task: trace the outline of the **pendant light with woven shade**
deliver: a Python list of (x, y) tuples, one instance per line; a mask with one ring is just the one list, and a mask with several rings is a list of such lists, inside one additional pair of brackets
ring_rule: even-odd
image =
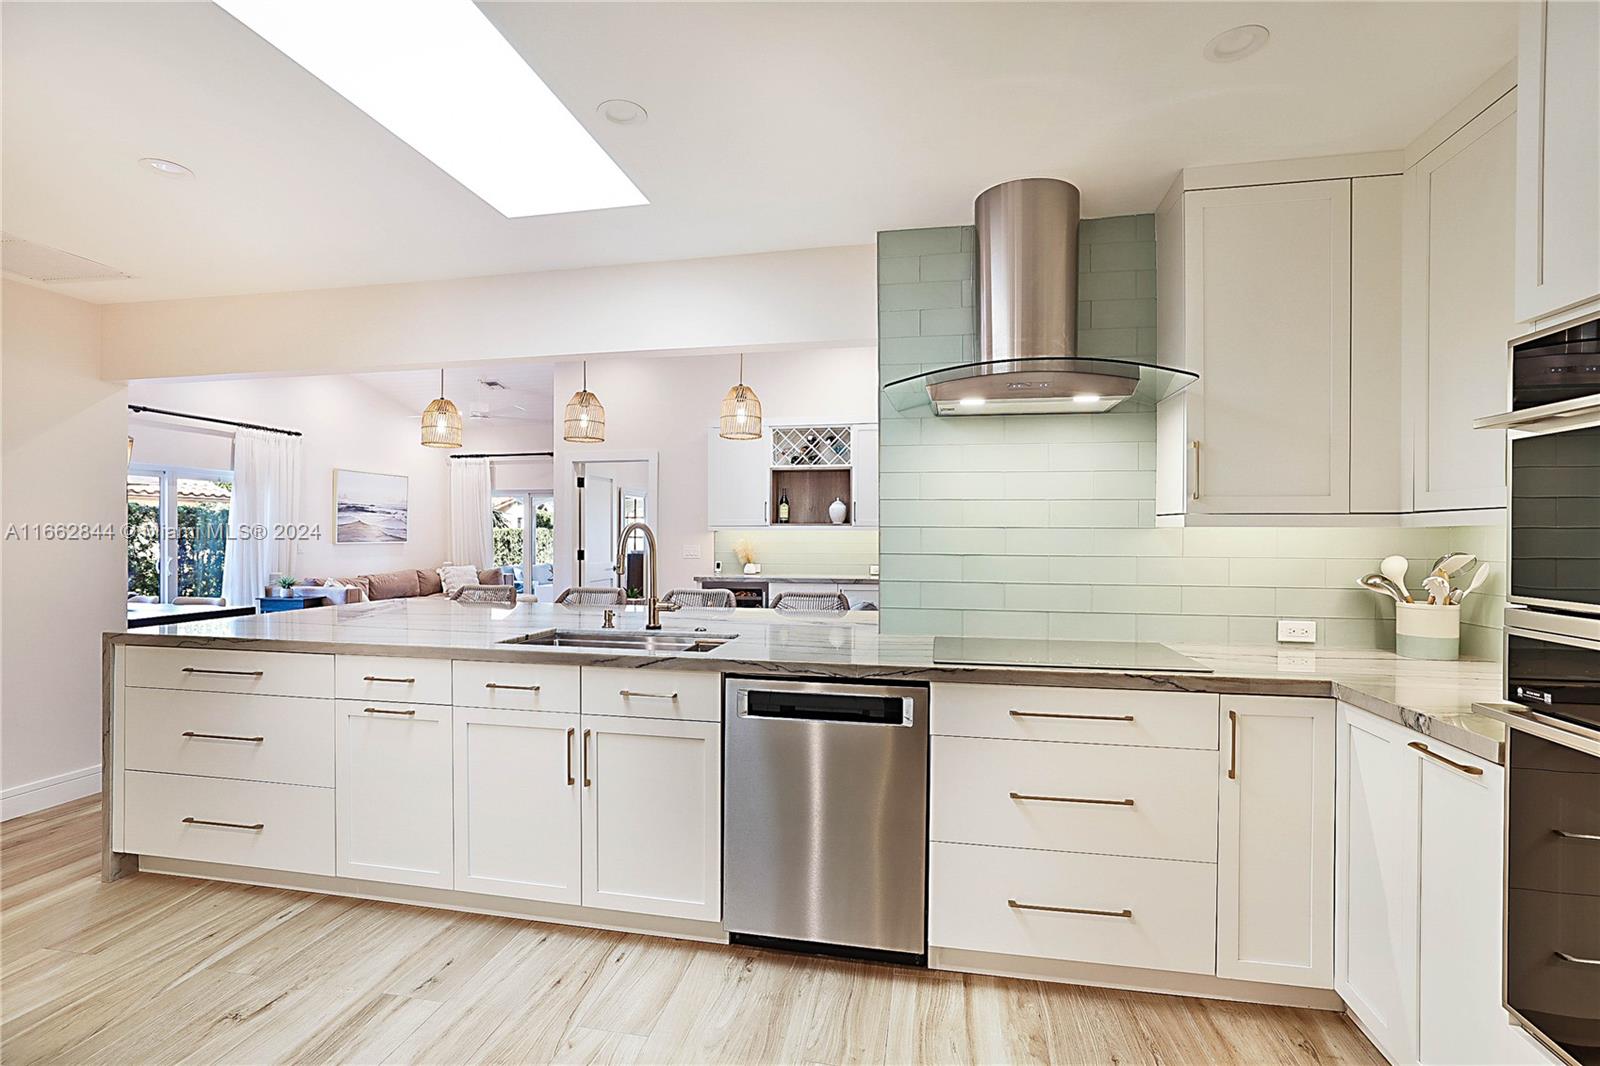
[(572, 443), (598, 443), (604, 441), (605, 421), (605, 412), (597, 396), (587, 389), (586, 360), (583, 364), (583, 387), (569, 401), (565, 409), (563, 439)]
[(728, 391), (721, 404), (719, 437), (731, 440), (753, 440), (762, 437), (762, 410), (761, 403), (755, 392), (743, 383), (743, 354), (739, 358), (739, 383)]
[(441, 368), (441, 379), (440, 396), (427, 406), (421, 417), (421, 444), (430, 447), (451, 448), (460, 447), (462, 443), (462, 418), (456, 406), (445, 397), (445, 375)]

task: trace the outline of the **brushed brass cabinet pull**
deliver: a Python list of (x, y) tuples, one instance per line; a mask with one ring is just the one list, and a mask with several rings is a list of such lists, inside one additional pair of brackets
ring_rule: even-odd
[(1196, 501), (1201, 500), (1201, 442), (1197, 440), (1191, 440), (1194, 459), (1194, 480), (1191, 498)]
[(254, 677), (259, 678), (265, 675), (263, 670), (247, 671), (186, 667), (181, 670), (186, 674), (198, 674)]
[(489, 682), (484, 687), (490, 690), (500, 689), (522, 691), (536, 692), (540, 691), (540, 685), (519, 685)]
[(1237, 744), (1238, 722), (1237, 712), (1229, 709), (1228, 714), (1230, 725), (1230, 762), (1227, 774), (1228, 779), (1233, 780), (1237, 778)]
[(233, 828), (257, 831), (264, 829), (264, 823), (249, 824), (201, 819), (190, 817), (182, 818), (182, 823), (192, 825)]
[(573, 739), (576, 732), (575, 728), (570, 728), (567, 730), (566, 745), (566, 783), (569, 787), (575, 784), (575, 779), (573, 773), (573, 762), (572, 755)]
[(1481, 776), (1484, 772), (1481, 768), (1460, 763), (1446, 757), (1430, 749), (1426, 744), (1419, 742), (1409, 742), (1407, 746), (1435, 760), (1463, 773), (1473, 776)]
[(1136, 718), (1132, 715), (1105, 715), (1026, 711), (1012, 708), (1009, 712), (1011, 717), (1024, 718), (1064, 719), (1071, 720), (1098, 721), (1133, 722)]
[(1031, 801), (1131, 807), (1135, 806), (1134, 798), (1114, 799), (1086, 798), (1030, 794), (1024, 794), (1013, 791), (1008, 796), (1015, 801)]
[(592, 785), (589, 773), (589, 739), (593, 730), (585, 729), (583, 733), (582, 744), (582, 762), (583, 786), (587, 788)]
[(673, 700), (677, 700), (679, 695), (677, 692), (659, 693), (636, 691), (623, 689), (619, 691), (619, 695), (625, 698), (649, 698)]
[(399, 716), (413, 716), (417, 713), (414, 709), (398, 710), (373, 707), (363, 707), (363, 712)]
[(1600, 842), (1600, 834), (1581, 833), (1564, 830), (1558, 828), (1551, 830), (1555, 835), (1567, 839), (1595, 842)]
[(1064, 907), (1022, 903), (1008, 898), (1007, 903), (1011, 909), (1110, 917), (1129, 919), (1133, 918), (1133, 912), (1128, 909), (1116, 910)]
[(414, 677), (397, 678), (367, 675), (362, 678), (366, 682), (390, 683), (405, 684), (414, 684), (416, 680)]
[(181, 735), (187, 738), (208, 739), (257, 743), (264, 743), (264, 736), (248, 736), (215, 734), (192, 731), (184, 731)]
[(1577, 956), (1558, 950), (1553, 953), (1565, 961), (1581, 965), (1592, 966), (1600, 966), (1600, 959), (1589, 958)]

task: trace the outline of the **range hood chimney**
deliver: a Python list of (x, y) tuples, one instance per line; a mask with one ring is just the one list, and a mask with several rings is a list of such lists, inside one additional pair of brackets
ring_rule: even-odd
[(923, 385), (937, 415), (1085, 413), (1109, 410), (1138, 393), (1154, 402), (1195, 381), (1196, 374), (1126, 359), (1077, 354), (1079, 190), (1067, 181), (1029, 177), (986, 189), (975, 201), (977, 265), (978, 361), (892, 382), (886, 389), (916, 381)]

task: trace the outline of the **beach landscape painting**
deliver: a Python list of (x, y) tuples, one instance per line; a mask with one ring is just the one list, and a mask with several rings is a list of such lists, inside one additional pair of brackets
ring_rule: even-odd
[(405, 476), (336, 469), (334, 473), (334, 492), (336, 505), (335, 544), (406, 542), (408, 532), (408, 480)]

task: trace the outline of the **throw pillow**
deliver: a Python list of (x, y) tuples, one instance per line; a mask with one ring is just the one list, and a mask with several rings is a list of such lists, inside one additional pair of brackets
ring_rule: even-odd
[(478, 583), (478, 575), (475, 567), (464, 565), (457, 566), (447, 565), (439, 568), (436, 572), (440, 580), (444, 594), (453, 598), (458, 591), (465, 586)]
[(436, 571), (428, 570), (418, 570), (420, 596), (429, 596), (439, 594), (443, 592), (442, 580)]
[(420, 589), (417, 573), (414, 569), (366, 575), (370, 588), (370, 598), (376, 601), (393, 598), (406, 598), (418, 596)]

